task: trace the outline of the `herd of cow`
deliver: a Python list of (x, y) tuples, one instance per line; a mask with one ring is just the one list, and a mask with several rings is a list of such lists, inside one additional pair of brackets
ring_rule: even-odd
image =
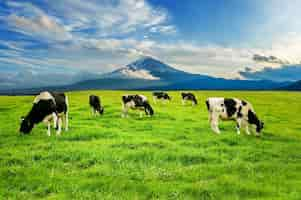
[[(68, 113), (69, 109), (68, 98), (64, 93), (57, 93), (45, 91), (36, 96), (33, 102), (33, 105), (27, 116), (21, 118), (21, 123), (20, 132), (26, 134), (30, 133), (36, 123), (44, 122), (47, 126), (47, 133), (49, 137), (51, 134), (50, 127), (53, 120), (53, 125), (57, 130), (57, 134), (60, 135), (63, 122), (66, 131), (68, 131)], [(211, 128), (215, 133), (219, 134), (220, 132), (218, 125), (219, 119), (224, 120), (232, 120), (236, 121), (236, 126), (237, 134), (240, 134), (240, 128), (244, 128), (247, 134), (250, 134), (249, 125), (253, 125), (257, 128), (255, 134), (257, 137), (263, 128), (263, 122), (259, 120), (252, 106), (249, 102), (235, 98), (210, 97), (205, 101), (209, 114), (209, 121)], [(128, 109), (133, 109), (140, 110), (140, 116), (141, 118), (144, 111), (147, 116), (153, 116), (154, 111), (145, 95), (134, 94), (136, 95), (126, 95), (122, 96), (122, 117), (128, 117)], [(100, 116), (104, 113), (104, 109), (98, 96), (94, 95), (89, 95), (89, 101), (92, 111), (92, 116), (99, 112)], [(165, 92), (153, 92), (153, 99), (155, 104), (159, 100), (170, 101), (171, 97)], [(181, 93), (182, 99), (182, 104), (184, 105), (186, 101), (191, 101), (193, 106), (198, 103), (194, 94), (189, 92), (190, 93)]]

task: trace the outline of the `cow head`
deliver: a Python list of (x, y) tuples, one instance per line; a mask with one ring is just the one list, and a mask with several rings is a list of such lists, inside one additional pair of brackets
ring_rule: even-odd
[(256, 132), (259, 134), (263, 128), (264, 127), (264, 123), (261, 121), (259, 119), (255, 113), (251, 110), (249, 110), (248, 113), (248, 121), (251, 125), (252, 124), (256, 125)]
[(148, 102), (144, 102), (144, 106), (146, 115), (153, 116), (154, 114), (154, 110), (153, 109)]
[(27, 117), (23, 118), (25, 117), (21, 117), (21, 121), (20, 132), (24, 134), (26, 134), (30, 133), (30, 132), (32, 129), (34, 125)]
[(261, 131), (264, 127), (264, 122), (260, 121), (256, 124), (256, 132), (258, 133), (262, 132)]
[(196, 106), (198, 103), (196, 98), (194, 97), (193, 96), (193, 101)]
[(102, 106), (99, 111), (100, 114), (102, 115), (104, 112), (104, 108)]

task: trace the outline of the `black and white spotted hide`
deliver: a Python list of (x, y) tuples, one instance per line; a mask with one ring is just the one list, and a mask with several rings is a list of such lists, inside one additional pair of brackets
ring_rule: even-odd
[(240, 128), (245, 128), (246, 133), (250, 135), (249, 125), (256, 125), (256, 135), (260, 135), (259, 134), (263, 128), (264, 123), (259, 120), (252, 106), (249, 102), (245, 101), (235, 98), (223, 98), (215, 97), (213, 98), (209, 98), (206, 100), (206, 104), (209, 114), (209, 122), (213, 131), (219, 134), (220, 132), (218, 124), (219, 119), (224, 120), (232, 120), (236, 121), (237, 134), (240, 134)]
[(30, 133), (34, 126), (40, 122), (44, 122), (47, 126), (47, 136), (51, 134), (50, 126), (50, 122), (53, 121), (53, 126), (57, 129), (57, 133), (59, 136), (61, 132), (62, 120), (65, 124), (65, 130), (68, 131), (68, 100), (67, 96), (63, 93), (42, 92), (37, 96), (35, 97), (32, 108), (26, 116), (21, 118), (21, 122), (20, 131), (21, 133), (26, 134)]
[(104, 110), (105, 109), (101, 106), (101, 102), (99, 97), (95, 95), (90, 95), (89, 98), (89, 104), (91, 108), (92, 115), (95, 116), (97, 112), (98, 113), (101, 115), (103, 114)]
[(167, 94), (169, 93), (163, 92), (153, 92), (153, 100), (156, 105), (157, 100), (162, 100), (164, 102), (171, 101), (171, 97)]
[[(128, 110), (130, 109), (144, 111), (146, 115), (151, 116), (154, 114), (154, 111), (149, 103), (147, 99), (144, 95), (140, 95), (136, 94), (137, 95), (126, 95), (122, 96), (122, 102), (123, 108), (122, 113), (122, 117), (127, 117), (128, 115)], [(140, 112), (140, 117), (142, 117), (142, 112)]]
[(182, 92), (181, 95), (182, 99), (182, 103), (184, 106), (186, 101), (191, 101), (192, 103), (192, 105), (196, 105), (198, 103), (196, 98), (194, 94), (189, 92), (188, 93)]

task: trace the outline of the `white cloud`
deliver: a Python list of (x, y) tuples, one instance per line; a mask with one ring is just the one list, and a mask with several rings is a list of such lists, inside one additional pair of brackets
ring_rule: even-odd
[[(2, 14), (0, 20), (6, 22), (10, 29), (26, 35), (31, 39), (49, 43), (47, 48), (27, 48), (35, 42), (5, 41), (0, 41), (0, 44), (9, 49), (0, 57), (0, 61), (30, 68), (42, 68), (49, 69), (66, 67), (101, 72), (107, 72), (123, 66), (143, 55), (153, 56), (173, 66), (186, 71), (230, 78), (240, 77), (238, 72), (249, 66), (254, 72), (262, 69), (270, 63), (258, 63), (253, 60), (254, 54), (269, 56), (274, 56), (282, 60), (286, 60), (292, 63), (301, 63), (301, 37), (296, 34), (292, 33), (274, 38), (272, 42), (264, 47), (251, 48), (245, 47), (228, 47), (213, 44), (201, 45), (188, 41), (173, 41), (169, 43), (152, 39), (153, 34), (171, 35), (178, 32), (177, 28), (172, 24), (169, 13), (161, 8), (154, 7), (145, 0), (131, 0), (101, 1), (92, 0), (88, 1), (74, 0), (57, 1), (45, 0), (47, 9), (21, 1), (8, 1), (7, 5), (11, 10), (10, 14), (4, 19)], [(280, 67), (277, 63), (271, 67)]]
[(9, 15), (7, 16), (6, 21), (9, 27), (14, 31), (18, 32), (34, 37), (41, 37), (41, 39), (54, 40), (62, 41), (63, 40), (67, 40), (71, 38), (71, 34), (66, 31), (63, 25), (58, 23), (59, 20), (54, 17), (48, 15), (41, 9), (31, 3), (21, 2), (8, 1), (7, 4), (14, 11)]
[(45, 15), (43, 15), (37, 16), (32, 19), (29, 19), (25, 17), (19, 16), (13, 14), (8, 17), (8, 23), (9, 23), (11, 27), (15, 28), (15, 31), (17, 31), (27, 35), (36, 36), (41, 37), (47, 39), (61, 41), (67, 40), (71, 38), (71, 34), (65, 31), (63, 27), (59, 25), (53, 20), (49, 17)]
[(7, 5), (11, 10), (11, 14), (7, 17), (6, 21), (13, 30), (29, 35), (36, 36), (40, 36), (44, 38), (58, 41), (71, 39), (76, 40), (79, 38), (88, 38), (111, 37), (141, 31), (147, 32), (149, 28), (163, 34), (175, 33), (175, 27), (168, 23), (170, 16), (165, 9), (152, 6), (144, 0), (129, 0), (107, 1), (98, 1), (94, 0), (88, 1), (71, 0), (57, 1), (51, 1), (49, 0), (44, 2), (47, 10), (30, 3), (18, 1), (8, 1)]
[(169, 26), (155, 26), (150, 28), (150, 32), (155, 33), (171, 34), (175, 34), (177, 32), (175, 27), (171, 25), (167, 25)]
[(144, 0), (129, 0), (107, 1), (103, 1), (101, 2), (93, 0), (89, 1), (69, 0), (59, 2), (47, 1), (50, 10), (55, 14), (64, 18), (65, 23), (69, 31), (75, 31), (91, 29), (94, 31), (95, 36), (108, 36), (131, 33), (139, 30), (143, 30), (148, 27), (155, 26), (169, 26), (168, 21), (169, 16), (166, 10), (152, 7), (149, 3)]

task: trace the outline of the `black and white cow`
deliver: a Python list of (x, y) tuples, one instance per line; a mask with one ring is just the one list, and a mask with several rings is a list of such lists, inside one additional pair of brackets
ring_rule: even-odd
[(218, 119), (227, 120), (232, 120), (236, 121), (237, 134), (240, 134), (240, 127), (245, 128), (245, 130), (248, 135), (250, 134), (249, 129), (249, 125), (256, 125), (256, 135), (258, 135), (263, 128), (264, 123), (259, 120), (252, 106), (249, 102), (235, 98), (227, 98), (215, 97), (213, 98), (208, 98), (206, 101), (206, 105), (209, 112), (209, 122), (213, 131), (219, 134), (220, 132), (218, 125)]
[(89, 103), (92, 111), (92, 115), (96, 115), (97, 111), (101, 116), (103, 114), (104, 110), (105, 109), (101, 106), (101, 102), (99, 97), (95, 95), (90, 95), (89, 98)]
[(51, 133), (50, 128), (50, 123), (53, 119), (54, 126), (57, 130), (57, 134), (60, 135), (61, 131), (62, 123), (62, 119), (65, 124), (65, 130), (68, 131), (68, 100), (67, 96), (63, 93), (54, 93), (45, 91), (40, 93), (39, 95), (35, 97), (32, 108), (26, 117), (22, 117), (21, 120), (20, 132), (26, 134), (30, 133), (36, 123), (44, 122), (47, 126), (47, 133), (49, 137)]
[(136, 94), (137, 95), (126, 95), (122, 96), (122, 104), (123, 106), (122, 117), (127, 117), (128, 115), (128, 111), (130, 108), (135, 110), (136, 109), (141, 111), (140, 113), (140, 117), (142, 117), (142, 112), (143, 110), (146, 114), (147, 115), (152, 116), (154, 113), (154, 111), (149, 103), (147, 99), (144, 95), (140, 95)]
[(163, 102), (170, 101), (171, 99), (171, 97), (167, 94), (169, 93), (163, 92), (153, 92), (153, 100), (156, 105), (156, 101), (159, 100), (163, 100)]
[(182, 103), (184, 106), (186, 101), (191, 101), (192, 103), (192, 105), (196, 105), (197, 104), (197, 100), (194, 94), (189, 92), (186, 93), (184, 92), (181, 93), (182, 99)]

